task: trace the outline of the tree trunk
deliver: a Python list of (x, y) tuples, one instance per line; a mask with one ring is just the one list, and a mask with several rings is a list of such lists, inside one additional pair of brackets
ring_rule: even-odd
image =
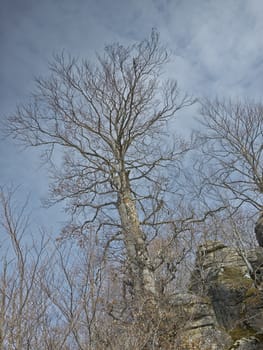
[(156, 288), (153, 268), (146, 244), (144, 234), (140, 227), (138, 215), (136, 208), (135, 201), (132, 196), (131, 190), (127, 173), (125, 171), (121, 179), (121, 189), (118, 196), (118, 209), (123, 230), (125, 247), (126, 247), (129, 267), (130, 267), (135, 296), (140, 298), (144, 296), (152, 297), (156, 296)]

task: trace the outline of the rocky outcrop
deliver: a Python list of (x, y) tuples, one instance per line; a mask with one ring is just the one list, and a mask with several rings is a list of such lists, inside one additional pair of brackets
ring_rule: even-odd
[[(196, 254), (196, 261), (191, 276), (188, 293), (176, 293), (166, 298), (160, 298), (159, 304), (154, 304), (153, 311), (146, 314), (143, 324), (147, 325), (152, 318), (153, 329), (156, 341), (154, 345), (156, 349), (169, 350), (169, 349), (184, 350), (263, 350), (263, 248), (260, 247), (246, 251), (228, 247), (221, 242), (211, 241), (201, 244)], [(142, 349), (153, 349), (152, 341)]]
[(252, 337), (245, 337), (238, 340), (231, 346), (229, 350), (236, 350), (234, 349), (243, 350), (257, 350), (262, 349), (262, 345), (260, 345), (260, 339), (259, 341), (256, 337), (250, 336)]
[(232, 342), (230, 336), (224, 330), (219, 327), (214, 311), (209, 298), (195, 295), (190, 293), (185, 293), (181, 294), (177, 294), (174, 299), (169, 301), (176, 316), (177, 325), (176, 338), (173, 349), (184, 350), (200, 349), (205, 350), (211, 350), (215, 349), (220, 350), (228, 349)]
[[(228, 349), (256, 350), (263, 349), (263, 292), (262, 288), (263, 264), (263, 248), (259, 247), (242, 253), (233, 248), (228, 247), (221, 243), (212, 241), (201, 245), (197, 253), (196, 264), (191, 278), (190, 289), (193, 300), (193, 305), (201, 304), (201, 300), (206, 300), (202, 307), (205, 312), (201, 313), (195, 305), (193, 308), (193, 319), (186, 328), (186, 335), (190, 330), (189, 338), (202, 342), (203, 337), (209, 338), (211, 342), (211, 347), (196, 347), (196, 349)], [(209, 330), (213, 332), (209, 336), (207, 332)], [(191, 333), (195, 328), (195, 334)]]

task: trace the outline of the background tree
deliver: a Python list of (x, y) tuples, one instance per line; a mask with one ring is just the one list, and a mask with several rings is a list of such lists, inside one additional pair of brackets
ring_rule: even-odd
[[(199, 170), (202, 174), (205, 184), (212, 188), (222, 189), (232, 204), (234, 208), (247, 204), (259, 210), (263, 209), (262, 195), (263, 193), (263, 107), (261, 103), (247, 102), (236, 102), (217, 99), (213, 101), (206, 100), (202, 102), (201, 115), (200, 121), (202, 128), (199, 137), (202, 143), (203, 162), (199, 164)], [(215, 191), (216, 196), (221, 200), (220, 195)]]
[[(245, 248), (248, 244), (244, 244), (248, 236), (250, 239), (250, 244), (254, 244), (255, 240), (251, 238), (254, 233), (254, 226), (253, 224), (255, 213), (263, 210), (263, 110), (262, 104), (248, 101), (241, 102), (237, 101), (214, 99), (216, 100), (202, 100), (201, 115), (200, 119), (202, 128), (198, 137), (201, 142), (201, 150), (202, 154), (197, 162), (202, 184), (201, 188), (207, 201), (214, 203), (221, 203), (226, 209), (223, 215), (224, 223), (229, 222), (228, 232), (230, 237), (246, 263), (251, 274), (251, 268), (245, 256)], [(226, 226), (221, 224), (219, 234), (222, 235)], [(220, 214), (216, 220), (222, 223), (222, 218)], [(242, 221), (242, 225), (237, 224)]]
[(74, 242), (56, 242), (48, 238), (46, 232), (39, 232), (33, 236), (30, 231), (30, 222), (31, 218), (28, 214), (28, 201), (21, 205), (16, 199), (17, 195), (16, 190), (1, 189), (0, 194), (0, 317), (0, 348), (4, 350), (11, 349), (23, 350), (46, 349), (58, 350), (63, 349), (96, 349), (107, 343), (107, 336), (102, 337), (102, 323), (110, 319), (106, 311), (109, 300), (106, 291), (111, 282), (106, 267), (108, 263), (103, 250), (92, 233), (90, 239), (83, 242), (81, 247)]
[[(58, 55), (50, 65), (51, 77), (37, 79), (37, 88), (30, 103), (19, 107), (16, 113), (8, 119), (7, 132), (25, 145), (44, 147), (43, 153), (51, 163), (53, 182), (51, 189), (50, 203), (67, 200), (67, 209), (71, 215), (71, 221), (64, 231), (65, 235), (81, 236), (87, 234), (91, 228), (105, 235), (105, 239), (117, 237), (124, 243), (132, 288), (137, 296), (144, 294), (157, 295), (154, 275), (155, 267), (148, 250), (148, 241), (158, 234), (161, 224), (172, 222), (166, 199), (172, 190), (167, 174), (177, 167), (179, 157), (188, 150), (189, 146), (179, 139), (175, 141), (168, 137), (168, 124), (179, 110), (194, 103), (187, 95), (180, 97), (176, 81), (171, 80), (163, 82), (161, 78), (162, 70), (168, 59), (167, 51), (159, 43), (159, 35), (153, 30), (149, 39), (127, 47), (117, 44), (107, 46), (103, 56), (97, 55), (97, 66), (85, 61), (79, 62), (74, 58)], [(63, 154), (63, 162), (52, 162), (53, 152), (59, 148)]]
[(16, 205), (13, 190), (5, 191), (1, 188), (0, 195), (0, 245), (1, 249), (0, 260), (1, 264), (0, 269), (0, 349), (17, 349), (17, 350), (38, 348), (35, 342), (39, 333), (47, 308), (47, 306), (37, 282), (40, 270), (46, 265), (46, 248), (48, 241), (43, 234), (38, 233), (38, 239), (34, 239), (31, 235), (29, 244), (29, 238), (26, 234), (29, 228), (29, 217), (27, 214), (27, 201), (20, 208)]

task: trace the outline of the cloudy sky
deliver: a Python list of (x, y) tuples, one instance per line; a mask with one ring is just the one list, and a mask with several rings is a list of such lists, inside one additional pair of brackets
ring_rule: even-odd
[[(0, 0), (0, 47), (1, 53), (0, 76), (0, 116), (2, 120), (14, 111), (16, 105), (25, 102), (30, 91), (34, 89), (34, 76), (46, 75), (48, 62), (54, 53), (64, 50), (74, 55), (93, 59), (95, 51), (100, 52), (107, 43), (118, 42), (128, 44), (147, 37), (154, 26), (160, 33), (162, 42), (168, 46), (173, 54), (173, 59), (168, 68), (168, 74), (177, 79), (181, 89), (195, 96), (220, 96), (245, 97), (261, 99), (263, 68), (263, 0), (257, 0), (73, 0)], [(28, 150), (23, 152), (10, 140), (0, 140), (0, 185), (21, 185), (22, 193), (30, 192), (34, 206), (36, 220), (53, 223), (61, 216), (55, 208), (46, 212), (39, 210), (41, 197), (48, 191), (48, 177), (45, 169), (39, 168), (38, 153)], [(191, 113), (182, 125), (191, 127), (192, 117)]]

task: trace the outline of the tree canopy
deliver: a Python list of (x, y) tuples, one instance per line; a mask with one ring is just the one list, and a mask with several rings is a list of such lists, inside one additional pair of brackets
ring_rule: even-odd
[[(179, 110), (192, 104), (193, 100), (188, 95), (180, 95), (176, 80), (165, 81), (160, 77), (168, 59), (167, 50), (160, 45), (158, 33), (153, 29), (150, 38), (126, 47), (119, 44), (114, 44), (106, 47), (103, 55), (98, 55), (96, 64), (84, 60), (80, 62), (76, 59), (64, 54), (56, 55), (50, 66), (51, 76), (37, 79), (37, 87), (29, 104), (19, 107), (15, 115), (9, 118), (8, 132), (27, 146), (41, 146), (52, 167), (51, 202), (66, 200), (72, 220), (64, 231), (67, 235), (85, 235), (91, 228), (107, 234), (121, 236), (128, 256), (128, 264), (134, 288), (141, 291), (148, 289), (152, 294), (156, 293), (154, 278), (155, 265), (149, 254), (147, 246), (147, 231), (151, 231), (152, 237), (158, 233), (160, 225), (169, 223), (169, 214), (164, 210), (166, 205), (165, 196), (169, 188), (168, 167), (175, 168), (179, 158), (190, 147), (179, 138), (163, 146), (162, 142), (169, 134), (167, 123), (174, 118)], [(58, 147), (63, 153), (63, 164), (59, 168), (52, 160), (52, 156)]]

